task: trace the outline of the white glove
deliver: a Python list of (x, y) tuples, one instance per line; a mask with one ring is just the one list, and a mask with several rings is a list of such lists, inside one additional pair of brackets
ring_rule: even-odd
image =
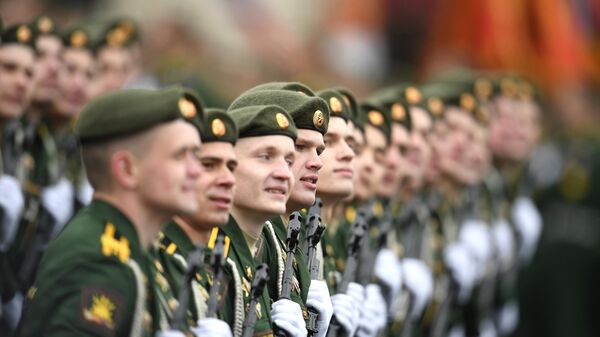
[(182, 332), (178, 330), (166, 330), (162, 331), (157, 331), (155, 335), (155, 337), (185, 337), (185, 334)]
[(446, 246), (443, 252), (444, 260), (454, 279), (459, 284), (458, 299), (459, 303), (465, 303), (469, 299), (477, 277), (475, 263), (468, 250), (462, 242), (452, 242)]
[(490, 319), (486, 319), (479, 324), (480, 337), (498, 337), (495, 326), (492, 320)]
[(271, 311), (271, 318), (273, 323), (279, 328), (286, 331), (290, 337), (306, 337), (308, 333), (306, 328), (306, 324), (304, 320), (300, 306), (296, 303), (287, 299), (281, 299), (273, 303)]
[(376, 277), (390, 289), (391, 293), (390, 303), (393, 303), (398, 295), (400, 294), (400, 290), (402, 286), (402, 269), (396, 254), (391, 250), (386, 248), (381, 250), (376, 256), (374, 269)]
[(458, 241), (464, 243), (469, 250), (472, 256), (476, 259), (477, 276), (479, 280), (485, 276), (486, 266), (492, 255), (492, 241), (489, 231), (484, 222), (469, 220), (462, 225), (459, 235)]
[(307, 298), (306, 306), (312, 308), (318, 312), (317, 326), (319, 333), (315, 336), (320, 337), (325, 336), (333, 313), (333, 306), (326, 282), (319, 280), (311, 280)]
[[(354, 320), (357, 324), (356, 327), (357, 329), (360, 320), (362, 307), (366, 298), (365, 287), (359, 284), (354, 282), (350, 282), (346, 291), (346, 293), (353, 299), (354, 303)], [(385, 306), (385, 301), (384, 304)]]
[(431, 271), (423, 261), (412, 258), (405, 258), (402, 262), (404, 281), (405, 286), (410, 292), (413, 295), (414, 301), (411, 306), (410, 318), (414, 320), (419, 318), (432, 297), (433, 287), (433, 277)]
[(334, 310), (334, 314), (337, 321), (350, 336), (354, 335), (355, 332), (358, 325), (359, 315), (357, 311), (355, 300), (350, 295), (346, 294), (336, 294), (331, 297), (332, 302)]
[(504, 336), (512, 334), (516, 328), (518, 324), (519, 320), (519, 307), (515, 300), (506, 304), (499, 310), (496, 317), (499, 335)]
[(505, 218), (499, 218), (494, 221), (492, 229), (492, 235), (499, 260), (500, 264), (501, 270), (506, 270), (511, 266), (513, 259), (515, 250), (515, 246), (513, 236), (510, 225)]
[(0, 222), (0, 251), (5, 251), (12, 242), (17, 231), (24, 207), (24, 198), (19, 181), (14, 177), (7, 175), (2, 175), (0, 178), (0, 210), (2, 208), (3, 216)]
[(218, 337), (232, 337), (232, 333), (230, 328), (228, 324), (220, 319), (212, 318), (207, 318), (198, 320), (198, 326), (191, 328), (192, 333), (196, 336), (201, 337), (205, 336)]
[(77, 199), (80, 203), (84, 205), (88, 205), (91, 201), (93, 196), (94, 190), (90, 183), (87, 181), (89, 180), (85, 180), (78, 186), (77, 191)]
[(530, 198), (520, 197), (515, 200), (512, 209), (512, 216), (517, 230), (522, 239), (522, 245), (519, 249), (519, 258), (524, 262), (529, 262), (533, 255), (537, 246), (538, 241), (543, 225), (541, 216), (534, 203)]
[(386, 318), (386, 303), (381, 293), (380, 287), (375, 284), (370, 284), (366, 286), (366, 297), (361, 307), (361, 316), (359, 322), (359, 326), (356, 335), (360, 337), (375, 337), (379, 331), (382, 331), (387, 323)]
[(55, 226), (60, 228), (68, 221), (73, 214), (73, 203), (74, 193), (72, 184), (65, 178), (61, 178), (56, 184), (45, 187), (41, 192), (41, 202), (43, 206), (52, 216), (56, 222), (55, 221)]

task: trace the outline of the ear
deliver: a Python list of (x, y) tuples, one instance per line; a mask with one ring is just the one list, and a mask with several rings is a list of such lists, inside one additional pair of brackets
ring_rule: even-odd
[(110, 162), (110, 169), (116, 183), (123, 188), (128, 189), (132, 189), (138, 186), (138, 181), (139, 171), (137, 166), (139, 162), (132, 153), (124, 150), (116, 151), (111, 157)]

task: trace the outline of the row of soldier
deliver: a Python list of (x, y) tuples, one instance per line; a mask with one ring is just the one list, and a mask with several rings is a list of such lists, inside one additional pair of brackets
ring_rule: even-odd
[[(59, 89), (50, 100), (39, 99), (45, 88), (38, 74), (47, 54), (42, 43), (49, 20), (43, 16), (31, 24), (11, 26), (3, 30), (0, 52), (2, 106), (2, 289), (4, 330), (16, 329), (16, 336), (51, 335), (124, 336), (128, 335), (285, 336), (440, 336), (507, 335), (516, 327), (519, 301), (515, 292), (519, 271), (532, 256), (542, 223), (530, 199), (526, 160), (538, 137), (539, 106), (533, 84), (516, 75), (465, 71), (443, 74), (421, 85), (406, 84), (387, 87), (360, 101), (344, 88), (316, 90), (297, 82), (275, 82), (259, 85), (241, 94), (226, 110), (206, 108), (196, 92), (178, 87), (159, 90), (119, 89), (88, 100), (93, 77), (92, 64), (101, 56), (82, 30), (69, 30), (56, 54), (58, 79), (72, 76), (74, 91), (68, 91), (68, 80), (46, 83)], [(110, 26), (100, 46), (125, 46), (132, 33), (122, 23)], [(27, 103), (27, 90), (32, 90), (34, 101)]]

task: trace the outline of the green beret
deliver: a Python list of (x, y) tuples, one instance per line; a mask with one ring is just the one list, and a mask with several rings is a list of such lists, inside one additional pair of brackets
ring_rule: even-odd
[(446, 83), (439, 82), (435, 83), (430, 83), (422, 87), (423, 95), (425, 99), (427, 109), (435, 120), (442, 117), (446, 106), (452, 106), (459, 107), (468, 113), (477, 121), (483, 124), (487, 124), (489, 120), (489, 114), (485, 107), (468, 89), (464, 86), (453, 83)]
[(354, 116), (353, 116), (350, 105), (347, 102), (347, 101), (341, 93), (334, 89), (323, 89), (315, 94), (326, 101), (329, 107), (330, 117), (338, 117), (342, 118), (346, 121), (352, 120)]
[(231, 117), (226, 113), (224, 109), (216, 108), (207, 108), (205, 112), (205, 117), (201, 134), (202, 141), (203, 143), (218, 142), (228, 142), (234, 145), (237, 140), (238, 136), (237, 126)]
[(29, 25), (30, 25), (36, 37), (47, 35), (52, 35), (60, 37), (55, 21), (51, 18), (45, 15), (41, 15), (32, 20)]
[(382, 108), (369, 102), (362, 102), (359, 106), (359, 114), (364, 121), (364, 125), (369, 125), (377, 129), (383, 133), (385, 137), (387, 144), (391, 144), (391, 127), (392, 123), (389, 114)]
[(281, 90), (294, 91), (302, 93), (308, 96), (316, 96), (314, 91), (311, 88), (304, 84), (299, 82), (271, 82), (267, 83), (261, 84), (250, 89), (245, 92), (246, 93), (257, 91), (268, 90)]
[(491, 73), (483, 73), (467, 68), (456, 68), (439, 74), (434, 78), (433, 78), (428, 82), (445, 83), (452, 84), (461, 87), (463, 91), (472, 93), (479, 101), (487, 101), (493, 96), (499, 93), (499, 87), (494, 84)]
[(85, 49), (92, 51), (94, 50), (94, 44), (89, 33), (85, 29), (80, 27), (75, 27), (77, 28), (72, 28), (63, 34), (62, 38), (64, 47), (66, 48)]
[(18, 44), (26, 46), (34, 49), (35, 34), (29, 24), (18, 24), (9, 26), (4, 30), (2, 31), (1, 38), (3, 45), (10, 44)]
[(136, 23), (132, 19), (126, 18), (122, 18), (113, 21), (109, 24), (106, 27), (102, 32), (96, 44), (97, 49), (105, 46), (112, 47), (127, 47), (138, 41), (138, 29)]
[(170, 87), (162, 90), (126, 89), (116, 90), (99, 96), (88, 103), (83, 109), (76, 123), (75, 132), (82, 143), (107, 140), (129, 135), (146, 130), (156, 125), (180, 118), (192, 123), (201, 133), (204, 113), (202, 103), (198, 97), (192, 90), (180, 87)]
[(336, 87), (332, 89), (335, 90), (341, 94), (343, 95), (345, 103), (349, 105), (352, 115), (358, 117), (359, 115), (359, 109), (357, 100), (353, 93), (347, 89), (342, 87)]
[[(412, 119), (408, 109), (413, 106), (422, 106), (421, 95), (420, 91), (413, 86), (404, 85), (402, 86), (393, 86), (381, 89), (370, 96), (366, 101), (372, 105), (377, 106), (388, 116), (390, 121), (404, 126), (408, 130), (412, 130)], [(410, 104), (406, 96), (411, 97)]]
[(256, 105), (233, 109), (229, 109), (227, 112), (235, 122), (238, 128), (239, 135), (238, 138), (267, 136), (270, 135), (281, 135), (291, 137), (295, 142), (297, 135), (297, 129), (290, 115), (281, 107), (274, 105)]
[(327, 103), (322, 99), (318, 97), (312, 97), (298, 92), (286, 90), (262, 90), (247, 92), (238, 97), (231, 105), (229, 109), (234, 109), (244, 107), (258, 105), (276, 105), (281, 107), (287, 111), (291, 116), (297, 129), (305, 129), (317, 131), (324, 135), (327, 130), (330, 116), (330, 112)]

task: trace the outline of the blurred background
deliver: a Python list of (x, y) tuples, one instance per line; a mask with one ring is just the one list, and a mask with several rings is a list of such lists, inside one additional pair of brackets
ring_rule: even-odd
[(378, 87), (403, 81), (423, 81), (437, 72), (457, 66), (466, 66), (482, 69), (518, 71), (536, 81), (542, 88), (548, 103), (545, 114), (546, 130), (587, 128), (598, 125), (598, 109), (600, 74), (600, 0), (343, 0), (8, 0), (0, 3), (0, 14), (6, 22), (25, 22), (42, 13), (51, 15), (64, 27), (81, 23), (92, 28), (116, 17), (131, 17), (138, 22), (141, 34), (143, 68), (163, 84), (182, 82), (198, 89), (210, 106), (225, 106), (242, 91), (261, 82), (277, 80), (298, 80), (317, 88), (343, 84), (362, 98)]

